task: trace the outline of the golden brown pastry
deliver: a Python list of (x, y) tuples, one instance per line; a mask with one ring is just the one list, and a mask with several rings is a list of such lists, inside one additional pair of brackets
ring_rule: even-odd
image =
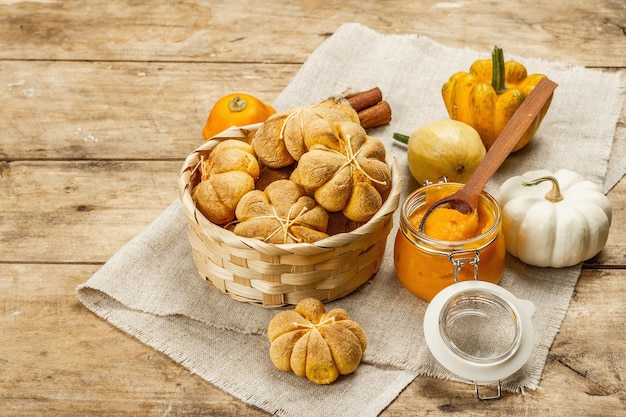
[(233, 171), (241, 171), (246, 172), (255, 179), (259, 176), (260, 167), (252, 146), (245, 142), (234, 139), (228, 139), (217, 144), (213, 149), (206, 161), (203, 162), (200, 167), (203, 179), (207, 178), (211, 174)]
[(336, 136), (332, 122), (347, 121), (358, 123), (359, 119), (355, 110), (346, 102), (337, 102), (333, 99), (328, 99), (317, 103), (280, 112), (269, 117), (256, 132), (252, 142), (255, 152), (261, 164), (273, 168), (280, 168), (290, 165), (299, 160), (308, 149), (308, 144), (328, 140), (334, 140)]
[(255, 184), (251, 176), (244, 172), (238, 171), (232, 171), (213, 175), (207, 179), (200, 182), (193, 190), (192, 197), (195, 202), (198, 209), (208, 220), (215, 224), (222, 225), (226, 224), (234, 219), (235, 215), (235, 209), (242, 196), (254, 189)]
[(327, 237), (326, 230), (328, 222), (328, 213), (311, 198), (307, 195), (302, 187), (290, 180), (277, 180), (268, 185), (264, 191), (254, 190), (245, 194), (238, 203), (235, 212), (238, 222), (232, 230), (236, 234), (241, 236), (261, 239), (269, 243), (279, 244), (288, 243), (312, 243)]
[(311, 145), (309, 151), (302, 155), (290, 179), (303, 186), (308, 193), (313, 195), (317, 203), (331, 212), (342, 211), (347, 218), (355, 222), (366, 222), (380, 209), (391, 188), (391, 171), (385, 160), (385, 148), (381, 141), (368, 135), (359, 124), (351, 122), (335, 123), (335, 128), (340, 145), (326, 146), (325, 144)]
[(215, 146), (207, 159), (200, 164), (201, 182), (195, 186), (192, 192), (192, 197), (198, 209), (208, 220), (215, 224), (223, 225), (233, 220), (235, 216), (235, 209), (242, 196), (255, 188), (255, 181), (259, 176), (260, 168), (253, 149), (251, 145), (235, 139), (228, 139)]
[(318, 384), (331, 384), (341, 375), (346, 375), (355, 371), (360, 363), (367, 346), (366, 334), (359, 324), (351, 320), (347, 312), (341, 308), (335, 308), (326, 313), (322, 302), (313, 298), (308, 298), (299, 302), (295, 309), (281, 312), (273, 318), (268, 327), (268, 336), (270, 343), (270, 358), (278, 369), (304, 377)]

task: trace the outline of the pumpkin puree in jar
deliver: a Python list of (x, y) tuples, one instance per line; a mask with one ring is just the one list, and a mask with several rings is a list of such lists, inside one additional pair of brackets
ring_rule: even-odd
[[(477, 210), (471, 214), (464, 214), (452, 209), (440, 207), (430, 213), (425, 223), (424, 234), (433, 240), (428, 242), (410, 230), (399, 231), (396, 237), (394, 259), (397, 276), (404, 287), (421, 299), (429, 301), (442, 289), (454, 283), (454, 267), (448, 255), (452, 252), (461, 251), (453, 256), (458, 259), (463, 263), (458, 272), (457, 281), (474, 280), (474, 267), (472, 263), (476, 249), (479, 253), (478, 279), (498, 284), (504, 268), (505, 248), (501, 227), (493, 228), (497, 211), (488, 200), (480, 198)], [(419, 230), (419, 226), (425, 212), (432, 204), (456, 191), (459, 187), (449, 185), (426, 190), (423, 203), (405, 218), (414, 231)]]
[[(424, 225), (424, 234), (435, 239), (449, 241), (457, 241), (466, 240), (477, 236), (487, 231), (493, 225), (493, 216), (485, 210), (484, 205), (479, 205), (477, 211), (469, 214), (464, 214), (459, 211), (442, 206), (435, 209), (430, 213)], [(432, 190), (425, 195), (425, 204), (422, 209), (412, 214), (409, 219), (410, 224), (416, 229), (419, 229), (421, 221), (426, 210), (436, 202), (445, 197), (452, 194), (451, 190), (440, 189), (436, 190)]]

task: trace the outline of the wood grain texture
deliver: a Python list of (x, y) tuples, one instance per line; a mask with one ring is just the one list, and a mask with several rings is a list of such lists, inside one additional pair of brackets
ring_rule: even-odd
[[(176, 179), (184, 157), (201, 142), (199, 129), (216, 99), (238, 89), (272, 102), (312, 52), (343, 23), (359, 22), (386, 34), (420, 33), (449, 46), (489, 51), (496, 42), (508, 53), (561, 61), (626, 74), (626, 9), (622, 0), (575, 0), (567, 2), (502, 1), (407, 1), (361, 2), (355, 0), (265, 1), (234, 0), (229, 2), (189, 1), (144, 2), (123, 0), (32, 1), (0, 0), (0, 265), (0, 416), (127, 416), (263, 416), (267, 414), (236, 399), (92, 314), (77, 301), (74, 288), (85, 281), (116, 251), (154, 220), (177, 196)], [(623, 307), (626, 296), (626, 182), (625, 178), (608, 194), (613, 204), (613, 222), (605, 250), (586, 263), (565, 319), (549, 353), (539, 390), (486, 403), (476, 401), (469, 385), (419, 376), (381, 415), (399, 417), (419, 415), (593, 416), (618, 415), (626, 411), (626, 319)]]
[(11, 250), (0, 251), (0, 262), (65, 263), (104, 263), (114, 253), (158, 216), (163, 210), (178, 198), (176, 184), (182, 161), (16, 161), (5, 164), (0, 184), (0, 245)]
[(272, 101), (298, 69), (295, 65), (268, 65), (202, 64), (113, 62), (29, 62), (27, 72), (22, 61), (7, 61), (0, 64), (0, 78), (7, 81), (6, 88), (0, 89), (0, 102), (11, 104), (4, 107), (0, 135), (3, 139), (0, 149), (0, 159), (160, 159), (181, 160), (202, 142), (201, 129), (214, 102), (230, 91), (254, 91), (256, 96), (263, 100)]
[[(110, 256), (144, 228), (178, 197), (177, 178), (183, 163), (182, 159), (173, 161), (113, 160), (43, 161), (27, 161), (0, 162), (0, 246), (11, 249), (0, 253), (0, 262), (53, 262), (104, 263)], [(613, 206), (613, 220), (606, 246), (600, 254), (586, 262), (586, 268), (612, 267), (619, 268), (626, 264), (626, 192), (626, 181), (622, 181), (608, 194)]]
[(91, 265), (58, 265), (0, 264), (0, 290), (3, 295), (3, 309), (0, 324), (3, 342), (0, 347), (0, 365), (2, 369), (0, 408), (0, 416), (61, 415), (65, 416), (180, 415), (207, 415), (260, 416), (265, 414), (240, 402), (173, 362), (170, 358), (150, 348), (98, 318), (76, 300), (74, 289), (99, 267)]
[[(3, 295), (3, 314), (0, 322), (3, 338), (14, 342), (0, 344), (0, 362), (3, 371), (0, 415), (12, 416), (45, 415), (158, 415), (263, 416), (263, 412), (240, 402), (185, 369), (167, 357), (119, 331), (84, 308), (75, 297), (73, 289), (99, 268), (93, 265), (58, 265), (0, 264), (0, 290)], [(607, 287), (622, 293), (626, 290), (622, 271), (584, 271), (567, 317), (549, 355), (540, 389), (522, 396), (509, 394), (499, 401), (485, 403), (476, 401), (469, 385), (419, 376), (381, 416), (414, 416), (417, 410), (424, 415), (443, 415), (484, 416), (486, 411), (494, 415), (557, 416), (609, 416), (623, 407), (626, 385), (621, 376), (626, 372), (622, 344), (626, 337), (625, 314), (617, 303), (611, 310), (612, 316), (608, 323), (603, 312), (607, 301)]]
[(581, 65), (619, 67), (626, 58), (626, 49), (622, 46), (626, 13), (622, 0), (576, 0), (565, 2), (538, 2), (530, 0), (502, 1), (468, 1), (448, 2), (432, 0), (415, 1), (393, 0), (382, 2), (366, 2), (351, 0), (266, 1), (254, 2), (243, 0), (216, 2), (184, 0), (175, 2), (130, 2), (123, 0), (111, 0), (104, 5), (87, 0), (68, 2), (56, 1), (42, 2), (10, 1), (0, 5), (0, 59), (129, 61), (236, 62), (300, 63), (327, 37), (345, 22), (359, 22), (385, 33), (421, 33), (447, 45), (490, 50), (496, 42), (513, 54), (561, 60)]

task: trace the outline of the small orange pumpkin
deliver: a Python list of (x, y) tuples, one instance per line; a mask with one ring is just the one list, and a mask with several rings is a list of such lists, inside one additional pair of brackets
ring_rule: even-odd
[(232, 93), (221, 98), (216, 102), (210, 112), (206, 123), (203, 129), (203, 136), (205, 140), (209, 139), (232, 126), (242, 126), (250, 124), (264, 122), (268, 117), (276, 112), (274, 108), (255, 97), (247, 94), (239, 93)]

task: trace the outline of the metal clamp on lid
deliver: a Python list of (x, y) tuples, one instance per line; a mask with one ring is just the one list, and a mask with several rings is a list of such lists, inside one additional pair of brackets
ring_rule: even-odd
[[(520, 300), (500, 286), (482, 281), (462, 281), (446, 288), (434, 297), (426, 311), (424, 319), (424, 331), (426, 342), (435, 359), (445, 368), (460, 378), (474, 383), (476, 397), (481, 401), (501, 398), (501, 381), (517, 372), (529, 360), (534, 344), (534, 333), (532, 323), (535, 306), (527, 300)], [(478, 391), (478, 383), (491, 383), (497, 382), (497, 396), (489, 397), (481, 397)]]
[[(453, 271), (453, 279), (456, 284), (458, 281), (458, 276), (461, 269), (465, 262), (469, 262), (470, 265), (473, 265), (474, 269), (473, 276), (474, 280), (478, 280), (478, 271), (480, 259), (480, 250), (471, 250), (469, 251), (459, 250), (457, 251), (453, 251), (449, 253), (448, 257), (454, 268)], [(474, 256), (467, 256), (472, 255)]]

